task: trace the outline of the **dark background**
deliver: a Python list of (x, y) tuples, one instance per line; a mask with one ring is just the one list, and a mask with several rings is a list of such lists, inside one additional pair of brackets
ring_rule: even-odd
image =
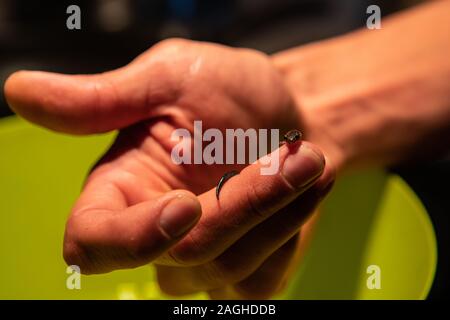
[[(70, 73), (96, 73), (116, 68), (125, 64), (156, 42), (169, 37), (180, 37), (217, 42), (229, 45), (249, 47), (272, 53), (308, 42), (339, 35), (364, 25), (367, 17), (366, 9), (369, 4), (379, 4), (384, 16), (412, 5), (420, 1), (314, 0), (158, 0), (98, 0), (70, 1), (0, 0), (0, 83), (1, 87), (9, 74), (20, 69), (32, 69)], [(449, 195), (449, 189), (446, 182), (450, 177), (450, 161), (442, 159), (412, 167), (392, 168), (394, 172), (399, 173), (417, 193), (429, 211), (438, 239), (439, 262), (435, 281), (429, 298), (450, 298), (450, 207), (446, 201)], [(82, 30), (71, 31), (66, 28), (66, 7), (75, 3), (81, 7)], [(0, 97), (0, 118), (12, 114), (6, 104), (2, 93)]]

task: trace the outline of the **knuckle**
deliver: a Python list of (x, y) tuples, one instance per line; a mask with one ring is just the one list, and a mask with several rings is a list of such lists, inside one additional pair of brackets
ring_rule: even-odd
[(183, 239), (184, 240), (171, 250), (169, 252), (170, 257), (174, 260), (177, 264), (185, 266), (194, 266), (206, 263), (215, 258), (211, 256), (211, 250), (207, 249), (204, 243), (190, 234), (189, 234)]
[[(143, 223), (135, 228), (135, 226), (125, 232), (128, 236), (121, 236), (116, 239), (110, 240), (112, 249), (117, 252), (127, 260), (132, 261), (133, 264), (140, 265), (153, 261), (160, 255), (162, 254), (166, 247), (170, 243), (170, 239), (163, 233), (154, 229), (151, 221), (147, 223)], [(114, 222), (109, 228), (113, 232), (118, 232), (122, 230), (122, 227), (118, 227)]]
[(85, 233), (83, 233), (83, 228), (78, 217), (72, 215), (68, 220), (66, 224), (64, 239), (64, 243), (68, 245), (69, 249), (80, 248), (85, 245), (84, 244), (85, 239), (81, 236)]
[(190, 44), (192, 43), (192, 41), (180, 38), (170, 38), (161, 41), (154, 45), (152, 49), (153, 51), (158, 52), (164, 54), (169, 54), (177, 52), (185, 48)]
[(67, 265), (73, 265), (78, 266), (82, 274), (90, 274), (95, 273), (95, 267), (85, 249), (76, 242), (70, 241), (64, 241), (63, 250), (63, 258)]
[(256, 186), (251, 183), (247, 189), (246, 199), (247, 203), (247, 207), (252, 215), (258, 218), (265, 218), (267, 214), (267, 208), (269, 203), (265, 198), (263, 194), (266, 193), (260, 189), (265, 187), (262, 185)]
[(153, 260), (157, 257), (156, 250), (159, 254), (159, 252), (152, 241), (148, 241), (147, 237), (137, 237), (137, 238), (124, 245), (124, 250), (126, 255), (130, 256), (133, 262), (139, 265)]
[(86, 246), (89, 242), (81, 236), (82, 233), (77, 219), (70, 218), (67, 224), (64, 238), (63, 251), (63, 257), (65, 261), (68, 265), (77, 265), (80, 269), (81, 273), (85, 274), (89, 274), (93, 272), (93, 263), (91, 263), (91, 259), (87, 250), (86, 251)]
[(282, 289), (281, 284), (268, 281), (261, 281), (257, 283), (253, 282), (248, 282), (244, 281), (235, 285), (235, 289), (239, 294), (241, 296), (245, 299), (258, 300), (263, 300), (270, 299)]
[(157, 267), (157, 277), (158, 285), (161, 291), (166, 294), (173, 296), (178, 296), (183, 294), (184, 293), (180, 291), (178, 284), (174, 283), (177, 279), (176, 275), (173, 274), (174, 270), (166, 270), (166, 268)]
[(244, 279), (248, 276), (249, 272), (248, 267), (236, 262), (235, 260), (219, 258), (209, 263), (207, 270), (207, 277), (210, 281), (214, 282), (215, 286), (221, 286), (236, 283)]
[(72, 242), (65, 241), (63, 248), (63, 257), (67, 265), (75, 265), (79, 266), (81, 271), (85, 270), (83, 263), (83, 259), (81, 259), (80, 250), (79, 246), (76, 243)]
[(251, 59), (256, 60), (260, 63), (261, 66), (265, 66), (272, 67), (272, 63), (270, 62), (270, 58), (266, 53), (250, 48), (238, 48), (237, 50), (242, 53), (248, 55)]
[(160, 290), (165, 294), (172, 296), (179, 296), (184, 295), (171, 283), (173, 282), (168, 280), (165, 278), (161, 278), (163, 279), (158, 279), (158, 285)]

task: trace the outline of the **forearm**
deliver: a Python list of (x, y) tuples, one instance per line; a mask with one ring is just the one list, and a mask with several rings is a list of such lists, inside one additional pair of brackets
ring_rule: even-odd
[(300, 109), (308, 139), (321, 145), (337, 165), (345, 168), (370, 165), (386, 165), (422, 156), (428, 157), (449, 147), (450, 141), (450, 1), (440, 1), (421, 6), (382, 21), (382, 30), (363, 30), (341, 37), (283, 52), (274, 56), (274, 61), (283, 73)]

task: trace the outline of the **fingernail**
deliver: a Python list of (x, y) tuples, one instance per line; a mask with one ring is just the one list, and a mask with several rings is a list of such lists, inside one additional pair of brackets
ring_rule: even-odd
[(161, 213), (159, 222), (161, 227), (167, 235), (173, 238), (176, 238), (180, 236), (190, 229), (197, 221), (201, 213), (201, 208), (198, 201), (190, 197), (183, 195), (177, 195), (165, 205)]
[(284, 163), (282, 170), (282, 174), (287, 181), (295, 188), (299, 189), (307, 185), (318, 177), (322, 172), (325, 164), (323, 156), (319, 151), (312, 148), (305, 144), (301, 144), (295, 153), (289, 154)]

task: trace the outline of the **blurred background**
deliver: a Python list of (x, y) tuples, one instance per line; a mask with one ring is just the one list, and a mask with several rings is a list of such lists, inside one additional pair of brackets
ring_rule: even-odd
[[(238, 0), (117, 0), (51, 1), (0, 0), (0, 81), (1, 87), (9, 74), (20, 69), (30, 69), (72, 73), (97, 73), (122, 66), (155, 43), (170, 36), (217, 42), (233, 46), (249, 47), (271, 53), (305, 43), (330, 37), (344, 33), (364, 25), (367, 17), (366, 12), (367, 5), (376, 4), (381, 7), (384, 16), (416, 4), (421, 1), (393, 0), (379, 1), (357, 0)], [(404, 178), (417, 193), (429, 211), (437, 234), (439, 255), (438, 271), (430, 298), (449, 297), (450, 267), (449, 249), (450, 237), (450, 208), (445, 199), (449, 195), (445, 181), (450, 177), (450, 163), (446, 159), (411, 167), (391, 168)], [(66, 8), (73, 3), (81, 7), (82, 29), (70, 31), (66, 27)], [(0, 118), (12, 114), (1, 94), (0, 99)]]

